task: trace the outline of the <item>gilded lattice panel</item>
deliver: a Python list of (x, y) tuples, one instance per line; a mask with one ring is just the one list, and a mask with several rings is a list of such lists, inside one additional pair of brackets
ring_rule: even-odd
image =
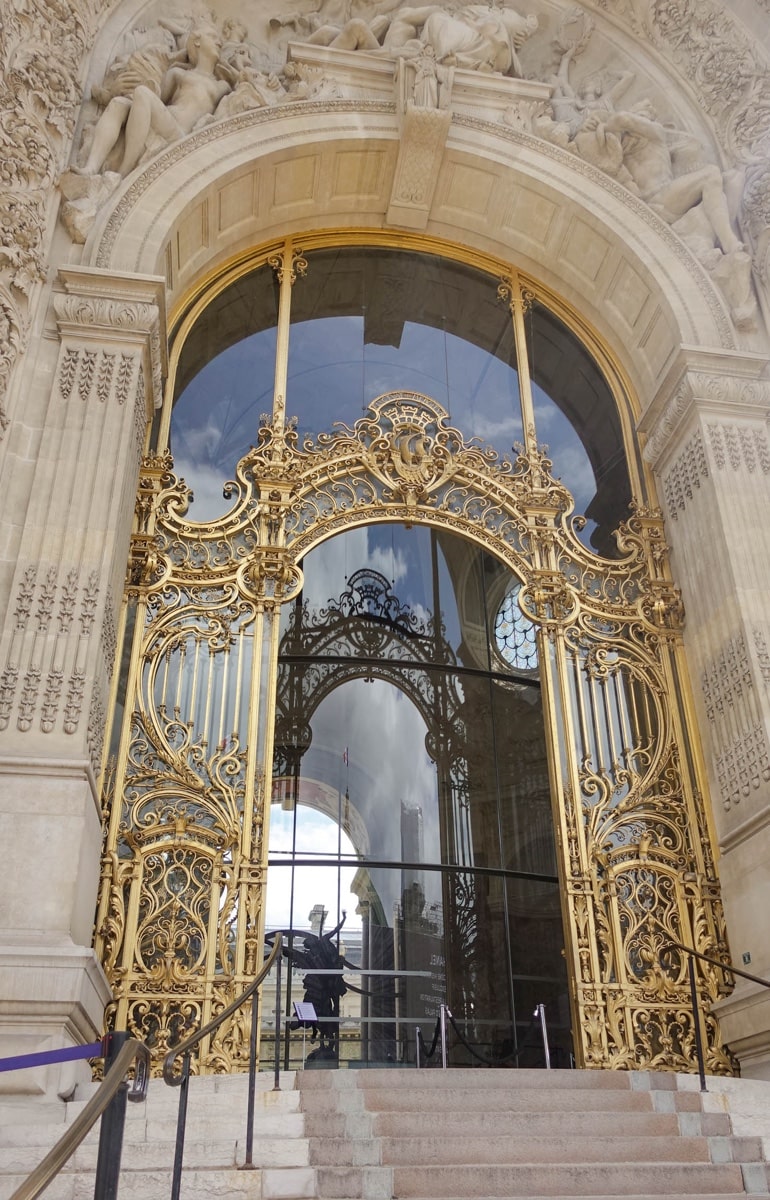
[[(139, 615), (129, 683), (129, 716), (116, 760), (98, 924), (99, 946), (116, 995), (113, 1017), (162, 1048), (227, 1002), (256, 967), (262, 935), (265, 853), (261, 835), (270, 782), (278, 611), (301, 587), (300, 561), (307, 551), (336, 532), (374, 521), (424, 523), (454, 531), (487, 548), (522, 581), (516, 601), (537, 629), (550, 749), (551, 781), (577, 1057), (583, 1066), (694, 1068), (694, 1028), (683, 954), (670, 946), (675, 940), (726, 960), (724, 926), (697, 765), (687, 739), (686, 691), (680, 679), (682, 606), (670, 579), (660, 513), (638, 508), (619, 533), (619, 559), (599, 559), (578, 540), (572, 500), (541, 449), (524, 449), (507, 460), (464, 440), (435, 400), (400, 391), (379, 398), (356, 424), (299, 445), (293, 428), (264, 421), (256, 446), (241, 460), (229, 488), (231, 511), (214, 525), (185, 522), (185, 487), (174, 479), (169, 460), (146, 460), (128, 585)], [(731, 1070), (709, 1007), (723, 989), (720, 972), (698, 968), (710, 1071)], [(246, 1030), (234, 1019), (201, 1058), (201, 1070), (229, 1070), (244, 1063)]]

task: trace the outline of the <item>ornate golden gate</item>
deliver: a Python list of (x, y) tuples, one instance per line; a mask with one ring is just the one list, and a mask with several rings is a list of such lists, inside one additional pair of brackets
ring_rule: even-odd
[[(525, 420), (525, 443), (512, 460), (465, 441), (436, 400), (409, 391), (382, 395), (355, 424), (298, 444), (277, 385), (274, 410), (228, 486), (233, 508), (211, 525), (185, 522), (188, 488), (173, 475), (170, 455), (147, 456), (142, 471), (125, 603), (124, 722), (115, 734), (105, 797), (106, 836), (95, 943), (115, 992), (109, 1022), (150, 1042), (160, 1055), (189, 1029), (207, 1020), (241, 991), (261, 960), (280, 608), (302, 589), (300, 561), (310, 549), (337, 532), (372, 522), (426, 523), (485, 546), (522, 581), (518, 603), (537, 627), (577, 1065), (693, 1069), (696, 1051), (685, 956), (669, 946), (673, 940), (727, 958), (722, 912), (686, 688), (682, 683), (681, 604), (670, 577), (660, 512), (637, 506), (619, 534), (620, 559), (600, 560), (574, 534), (572, 500)], [(247, 1060), (248, 1038), (236, 1020), (201, 1054), (199, 1070), (240, 1070)], [(709, 1007), (720, 991), (719, 973), (698, 967), (709, 1071), (732, 1070)], [(499, 288), (517, 322), (524, 302), (517, 278), (507, 278)], [(293, 271), (282, 270), (282, 290), (292, 287)]]

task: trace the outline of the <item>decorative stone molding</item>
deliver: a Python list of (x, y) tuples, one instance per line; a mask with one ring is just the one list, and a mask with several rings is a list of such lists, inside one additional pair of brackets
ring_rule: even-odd
[(765, 51), (726, 6), (715, 0), (698, 0), (697, 4), (665, 0), (642, 6), (632, 0), (600, 0), (596, 6), (588, 0), (591, 8), (606, 9), (623, 21), (633, 33), (649, 39), (668, 61), (683, 73), (695, 90), (701, 104), (719, 130), (723, 146), (731, 157), (754, 147), (770, 129), (770, 79)]
[[(91, 225), (123, 179), (173, 141), (181, 140), (189, 152), (203, 129), (255, 111), (297, 110), (297, 103), (335, 97), (380, 100), (395, 72), (402, 112), (411, 105), (420, 113), (406, 122), (415, 127), (404, 141), (389, 221), (422, 228), (418, 201), (402, 199), (423, 193), (442, 121), (428, 113), (452, 109), (461, 116), (510, 124), (515, 130), (553, 143), (621, 185), (628, 200), (652, 206), (675, 230), (680, 247), (696, 259), (722, 293), (736, 329), (754, 332), (759, 318), (746, 239), (755, 255), (755, 277), (761, 279), (761, 240), (769, 229), (762, 213), (762, 183), (749, 176), (759, 160), (741, 141), (725, 155), (737, 168), (724, 176), (713, 146), (701, 145), (684, 110), (673, 124), (623, 98), (630, 86), (670, 110), (670, 97), (660, 94), (659, 67), (646, 44), (642, 55), (610, 43), (606, 14), (565, 8), (551, 38), (528, 58), (530, 40), (539, 18), (503, 8), (482, 22), (474, 10), (406, 7), (382, 15), (373, 0), (350, 21), (330, 12), (287, 14), (265, 0), (261, 21), (228, 33), (220, 13), (187, 15), (172, 35), (168, 25), (152, 21), (126, 34), (103, 80), (91, 90), (102, 109), (87, 128), (73, 169), (62, 176), (63, 218), (75, 241), (85, 241)], [(723, 73), (724, 46), (716, 59), (708, 53), (709, 75), (697, 77), (724, 107), (721, 85), (745, 79), (761, 92), (765, 85), (759, 58), (749, 68), (744, 52), (741, 72)], [(697, 15), (684, 28), (692, 40), (695, 25), (701, 62), (714, 43), (714, 29), (700, 30)], [(651, 164), (645, 141), (671, 160), (665, 170)], [(145, 130), (146, 143), (120, 135), (124, 127)], [(754, 150), (762, 131), (752, 128), (749, 140)], [(641, 29), (632, 9), (628, 16), (638, 38)], [(674, 13), (678, 48), (684, 39)], [(511, 95), (509, 85), (521, 83), (523, 92)], [(746, 202), (739, 212), (738, 199), (746, 189)]]
[(37, 568), (29, 567), (24, 570), (17, 588), (14, 606), (15, 626), (11, 635), (0, 680), (0, 731), (9, 728), (14, 706), (18, 700), (17, 732), (27, 732), (33, 728), (39, 703), (39, 728), (42, 733), (51, 733), (57, 725), (66, 680), (63, 728), (66, 733), (75, 733), (79, 723), (85, 677), (83, 664), (94, 625), (99, 593), (98, 576), (94, 570), (82, 581), (78, 567), (42, 564)]
[[(20, 566), (10, 608), (14, 618), (4, 632), (0, 672), (0, 730), (61, 739), (80, 737), (96, 773), (100, 764), (106, 696), (115, 656), (114, 600), (107, 594), (110, 579), (114, 577), (119, 520), (130, 513), (147, 421), (147, 390), (156, 406), (161, 402), (165, 365), (164, 284), (159, 278), (119, 277), (90, 269), (66, 268), (59, 275), (64, 290), (52, 298), (61, 341), (52, 397), (61, 429), (69, 435), (73, 499), (69, 514), (59, 512), (56, 494), (45, 495), (43, 510), (35, 516), (21, 542), (30, 558), (41, 555), (38, 565)], [(85, 487), (78, 489), (74, 473), (82, 473)], [(90, 408), (88, 421), (83, 418), (83, 406)], [(63, 532), (57, 549), (55, 531)], [(65, 558), (76, 546), (75, 558)]]
[(704, 672), (701, 681), (708, 719), (712, 723), (725, 714), (727, 708), (733, 708), (744, 699), (753, 686), (752, 673), (744, 636), (740, 633), (726, 642)]
[(664, 494), (669, 515), (676, 521), (679, 513), (684, 511), (688, 501), (692, 499), (695, 491), (700, 489), (702, 480), (708, 478), (709, 470), (700, 429), (698, 429), (688, 441), (683, 451), (676, 460), (663, 479)]
[(765, 475), (770, 474), (770, 446), (765, 428), (756, 426), (750, 427), (714, 422), (710, 422), (706, 425), (713, 459), (716, 466), (720, 471), (729, 468), (735, 471), (745, 468), (750, 474), (759, 471)]
[(446, 110), (417, 107), (411, 103), (403, 117), (398, 158), (394, 175), (390, 202), (386, 219), (388, 223), (419, 230), (426, 228), (451, 121), (451, 113)]
[[(707, 718), (711, 727), (715, 769), (721, 792), (724, 811), (729, 812), (754, 791), (770, 781), (770, 749), (762, 717), (762, 702), (755, 689), (755, 669), (744, 634), (740, 632), (727, 640), (702, 672), (701, 685)], [(765, 681), (770, 677), (770, 661), (762, 632), (754, 629), (752, 633), (761, 678)]]
[(715, 756), (715, 764), (725, 812), (730, 812), (744, 799), (770, 781), (770, 749), (763, 724), (757, 724), (742, 735), (737, 737), (720, 753)]
[(756, 627), (752, 631), (752, 635), (754, 642), (757, 659), (762, 679), (765, 684), (770, 684), (770, 654), (764, 632)]

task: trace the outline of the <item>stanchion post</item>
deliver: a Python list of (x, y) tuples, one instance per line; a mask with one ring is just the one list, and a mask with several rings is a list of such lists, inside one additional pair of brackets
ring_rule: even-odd
[(440, 1005), (440, 1031), (442, 1059), (442, 1069), (447, 1069), (447, 1030), (446, 1019), (448, 1010), (446, 1004)]
[(534, 1016), (539, 1018), (543, 1045), (546, 1069), (551, 1069), (550, 1048), (549, 1049), (545, 1012), (545, 1005), (542, 1003), (538, 1003)]
[(282, 963), (282, 953), (277, 957), (276, 972), (275, 1028), (274, 1084), (273, 1091), (280, 1091), (280, 1049), (281, 1027), (282, 997), (281, 993)]
[(415, 1035), (416, 1039), (416, 1066), (419, 1070), (421, 1066), (420, 1045), (421, 1031), (421, 1026), (416, 1026), (416, 1031)]
[[(98, 1155), (94, 1188), (94, 1200), (117, 1200), (119, 1178), (127, 1100), (128, 1084), (124, 1082), (115, 1094), (103, 1114), (101, 1120)], [(115, 1058), (130, 1036), (126, 1031), (118, 1031), (107, 1034), (104, 1067), (105, 1076), (109, 1073)]]

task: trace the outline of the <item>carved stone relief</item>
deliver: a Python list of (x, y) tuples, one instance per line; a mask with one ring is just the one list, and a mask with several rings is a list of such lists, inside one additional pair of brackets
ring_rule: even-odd
[[(230, 19), (215, 26), (212, 15), (164, 17), (127, 37), (101, 83), (90, 91), (100, 110), (86, 127), (74, 166), (62, 176), (63, 218), (73, 240), (83, 241), (96, 215), (120, 180), (162, 147), (206, 125), (257, 108), (269, 108), (307, 99), (373, 94), (363, 81), (335, 80), (335, 53), (361, 52), (362, 61), (380, 57), (402, 64), (395, 74), (400, 108), (448, 109), (455, 70), (515, 79), (527, 76), (548, 82), (551, 100), (514, 98), (498, 117), (513, 127), (553, 142), (617, 180), (667, 221), (720, 288), (737, 328), (752, 332), (758, 324), (758, 310), (753, 279), (765, 280), (770, 243), (765, 157), (754, 152), (766, 129), (743, 109), (741, 122), (734, 111), (727, 148), (733, 165), (726, 173), (696, 135), (671, 121), (670, 103), (636, 64), (604, 44), (600, 16), (575, 7), (564, 10), (552, 38), (530, 51), (539, 16), (506, 8), (403, 6), (395, 0), (364, 0), (354, 7), (322, 0), (313, 13), (274, 11), (270, 3), (252, 17), (252, 30)], [(708, 69), (695, 75), (721, 114), (725, 103), (712, 75), (736, 95), (736, 80), (764, 97), (763, 75), (756, 50), (740, 59), (741, 72), (727, 76), (710, 43), (717, 31), (710, 23)], [(614, 4), (637, 31), (655, 27), (658, 51), (665, 49), (668, 25), (680, 29), (677, 14), (659, 7), (643, 21), (631, 5)], [(301, 45), (326, 48), (324, 66), (302, 63)], [(690, 25), (698, 25), (699, 10), (688, 15), (688, 37), (703, 52), (704, 37), (693, 37)], [(421, 117), (421, 139), (424, 144), (429, 118)], [(406, 136), (415, 121), (401, 123)], [(766, 125), (770, 129), (770, 94)]]
[(7, 424), (6, 398), (13, 368), (29, 337), (30, 307), (36, 289), (45, 277), (51, 189), (57, 174), (66, 161), (81, 95), (79, 83), (81, 63), (93, 37), (97, 10), (106, 11), (111, 5), (79, 0), (70, 2), (30, 0), (4, 6), (0, 31), (0, 437)]

